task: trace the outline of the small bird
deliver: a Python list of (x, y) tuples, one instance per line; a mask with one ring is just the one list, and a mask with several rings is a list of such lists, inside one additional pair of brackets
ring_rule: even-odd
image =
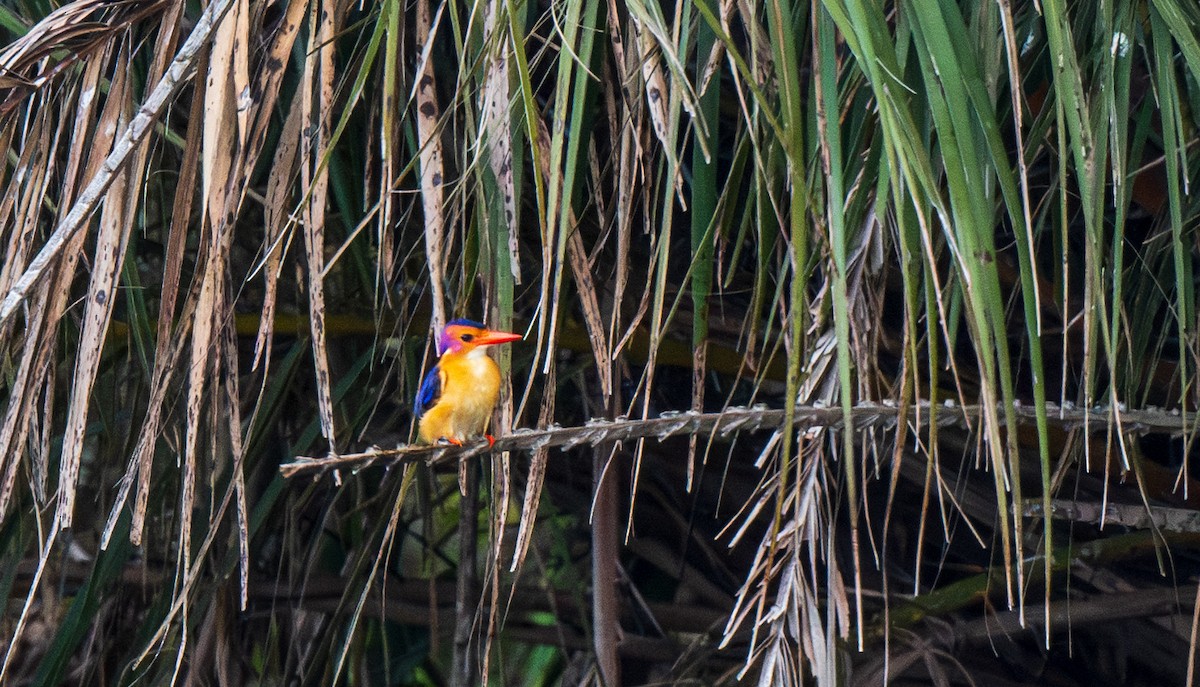
[(482, 434), (491, 445), (495, 442), (492, 436), (485, 433), (499, 395), (500, 371), (494, 360), (487, 355), (487, 347), (523, 339), (522, 335), (486, 329), (483, 324), (465, 319), (454, 319), (443, 328), (437, 343), (439, 361), (425, 378), (416, 396), (414, 408), (418, 423), (418, 440), (430, 444), (444, 441), (457, 445)]

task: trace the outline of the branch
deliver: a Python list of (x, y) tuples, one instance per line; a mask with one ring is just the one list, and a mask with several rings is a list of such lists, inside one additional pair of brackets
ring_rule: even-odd
[[(971, 606), (990, 603), (989, 598), (1000, 602), (996, 594), (1003, 596), (1005, 569), (998, 564), (981, 573), (964, 578), (894, 604), (885, 618), (881, 613), (864, 631), (864, 637), (870, 645), (882, 642), (889, 632), (914, 627), (930, 618), (944, 617)], [(1137, 530), (1091, 541), (1083, 545), (1077, 542), (1056, 548), (1050, 555), (1053, 571), (1058, 572), (1071, 569), (1081, 564), (1092, 565), (1111, 564), (1153, 554), (1164, 547), (1177, 552), (1183, 550), (1194, 552), (1200, 549), (1200, 534), (1164, 531), (1155, 533), (1148, 530)], [(1026, 582), (1030, 585), (1043, 583), (1043, 570), (1040, 557), (1030, 569)], [(1032, 606), (1025, 607), (1026, 618), (1042, 618), (1045, 608), (1037, 608), (1036, 615), (1031, 613)]]
[[(1049, 604), (1049, 616), (1053, 627), (1079, 628), (1087, 625), (1125, 620), (1178, 615), (1188, 611), (1194, 597), (1179, 588), (1169, 586), (1158, 588), (1138, 589), (1127, 592), (1097, 595), (1091, 598), (1058, 600)], [(1039, 627), (1046, 612), (1045, 606), (1026, 605), (1023, 617), (1031, 620), (1023, 621), (1019, 610), (1005, 611), (987, 615), (959, 624), (953, 628), (954, 644), (961, 642), (990, 642), (999, 636), (1026, 633), (1034, 634), (1031, 628)]]
[[(417, 462), (437, 465), (493, 451), (524, 451), (547, 447), (572, 448), (581, 445), (656, 437), (660, 441), (673, 436), (709, 435), (723, 440), (735, 432), (773, 430), (783, 425), (784, 411), (763, 406), (730, 408), (716, 413), (666, 411), (658, 418), (646, 420), (591, 420), (582, 426), (515, 430), (512, 434), (497, 438), (492, 448), (483, 440), (464, 446), (403, 445), (393, 449), (374, 448), (364, 452), (320, 457), (298, 457), (292, 462), (279, 466), (283, 476), (316, 475), (339, 469), (357, 470), (376, 465), (392, 466)], [(1186, 432), (1185, 421), (1177, 412), (1156, 409), (1124, 411), (1101, 407), (1090, 410), (1046, 404), (1048, 422), (1064, 429), (1080, 429), (1092, 432), (1106, 430), (1120, 418), (1119, 428), (1126, 434), (1163, 433), (1178, 436)], [(958, 426), (969, 429), (981, 422), (981, 406), (940, 405), (934, 413), (927, 402), (907, 411), (910, 428), (925, 428), (935, 414), (938, 427)], [(855, 431), (870, 429), (888, 430), (895, 427), (899, 410), (897, 406), (865, 403), (853, 407), (851, 416)], [(843, 429), (843, 415), (840, 407), (802, 405), (795, 408), (795, 429), (824, 428)], [(1019, 425), (1031, 425), (1037, 421), (1033, 406), (1017, 406), (1012, 410)]]
[[(1200, 533), (1200, 512), (1191, 509), (1142, 504), (1124, 504), (1112, 502), (1091, 502), (1054, 499), (1050, 501), (1051, 518), (1075, 522), (1085, 522), (1101, 526), (1113, 524), (1138, 529), (1156, 529), (1173, 532), (1188, 533)], [(1025, 517), (1040, 517), (1044, 515), (1043, 503), (1030, 502), (1025, 505), (1024, 512)]]

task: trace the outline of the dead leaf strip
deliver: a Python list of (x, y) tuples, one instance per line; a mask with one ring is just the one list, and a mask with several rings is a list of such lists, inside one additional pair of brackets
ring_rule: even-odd
[[(757, 431), (777, 428), (783, 424), (785, 410), (756, 406), (751, 408), (737, 407), (714, 413), (668, 411), (653, 419), (592, 420), (582, 426), (516, 430), (513, 434), (496, 439), (492, 451), (513, 451), (610, 442), (653, 437), (662, 440), (672, 436), (689, 436), (703, 433), (724, 438), (736, 431)], [(318, 475), (334, 470), (356, 470), (376, 465), (390, 466), (416, 462), (438, 465), (489, 452), (488, 442), (482, 440), (464, 447), (444, 446), (403, 445), (393, 449), (374, 449), (361, 453), (298, 458), (279, 467), (283, 476)], [(1106, 407), (1083, 409), (1046, 403), (1047, 421), (1052, 425), (1095, 432), (1106, 431), (1112, 410)], [(1178, 412), (1152, 409), (1121, 411), (1123, 424), (1130, 434), (1159, 433), (1175, 436), (1184, 433)], [(979, 405), (962, 406), (943, 404), (933, 414), (928, 403), (920, 403), (918, 414), (908, 413), (910, 423), (924, 428), (934, 416), (939, 427), (957, 426), (965, 428), (977, 426), (984, 409)], [(897, 421), (901, 409), (894, 405), (863, 403), (852, 408), (851, 417), (855, 430), (892, 428)], [(794, 427), (799, 431), (814, 427), (843, 428), (843, 410), (839, 407), (806, 405), (795, 407)], [(1016, 406), (1012, 412), (1012, 419), (1021, 426), (1037, 422), (1037, 414), (1033, 406)]]
[(416, 41), (422, 47), (420, 68), (416, 88), (417, 115), (416, 119), (422, 207), (424, 213), (426, 250), (429, 266), (434, 330), (439, 331), (446, 321), (444, 278), (446, 264), (444, 198), (444, 169), (443, 150), (438, 127), (439, 109), (436, 94), (436, 81), (432, 63), (429, 56), (436, 32), (429, 0), (420, 0), (417, 4), (417, 18)]
[(308, 262), (309, 318), (317, 385), (316, 389), (322, 435), (329, 441), (331, 448), (336, 445), (333, 399), (325, 323), (324, 271), (326, 206), (329, 177), (328, 167), (319, 162), (328, 155), (331, 133), (330, 114), (333, 108), (334, 90), (334, 37), (337, 32), (337, 8), (314, 4), (309, 18), (313, 43), (322, 46), (305, 60), (301, 118), (302, 122), (314, 125), (315, 136), (309, 145), (301, 146), (300, 153), (301, 185), (309, 189), (307, 201), (303, 209), (305, 254)]
[(48, 85), (58, 76), (69, 72), (71, 67), (99, 52), (105, 51), (113, 42), (113, 37), (130, 26), (160, 12), (167, 3), (163, 0), (77, 0), (56, 9), (0, 51), (0, 118), (10, 113), (35, 91)]
[(233, 0), (214, 0), (197, 21), (192, 31), (165, 74), (155, 87), (116, 143), (97, 174), (91, 179), (72, 208), (60, 222), (37, 255), (0, 302), (0, 328), (9, 322), (21, 303), (27, 299), (32, 289), (46, 274), (71, 238), (84, 227), (120, 171), (124, 169), (136, 150), (179, 90), (191, 77), (194, 65), (201, 48), (209, 41), (217, 24), (233, 4)]
[(481, 129), (486, 137), (486, 147), (491, 168), (502, 196), (505, 226), (508, 233), (508, 246), (511, 275), (515, 284), (520, 285), (521, 281), (516, 195), (514, 184), (510, 99), (510, 75), (507, 37), (503, 28), (497, 29), (500, 2), (491, 2), (488, 7), (484, 32), (489, 44), (493, 46), (491, 60), (484, 78), (482, 124)]
[[(72, 526), (75, 501), (92, 390), (98, 374), (101, 356), (116, 298), (114, 294), (127, 250), (130, 229), (132, 225), (129, 191), (131, 180), (127, 174), (119, 174), (106, 199), (97, 234), (95, 253), (72, 384), (61, 454), (56, 527), (68, 528)], [(125, 77), (130, 57), (123, 49), (117, 61), (117, 69), (111, 84), (109, 96), (101, 116), (101, 129), (106, 129), (105, 123), (114, 125), (125, 117), (128, 82)]]

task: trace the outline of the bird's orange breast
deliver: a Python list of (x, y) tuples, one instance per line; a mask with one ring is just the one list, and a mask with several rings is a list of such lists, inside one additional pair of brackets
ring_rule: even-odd
[(486, 430), (498, 398), (500, 385), (500, 374), (498, 366), (482, 349), (463, 354), (448, 353), (439, 360), (439, 370), (442, 383), (441, 394), (437, 401), (421, 418), (418, 428), (419, 438), (425, 443), (433, 443), (443, 438), (461, 442), (483, 435)]

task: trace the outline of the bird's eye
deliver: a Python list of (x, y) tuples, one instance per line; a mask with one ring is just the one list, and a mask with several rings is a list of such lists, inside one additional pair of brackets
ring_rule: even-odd
[(474, 338), (473, 334), (465, 333), (460, 336), (460, 340), (464, 342), (471, 342)]

